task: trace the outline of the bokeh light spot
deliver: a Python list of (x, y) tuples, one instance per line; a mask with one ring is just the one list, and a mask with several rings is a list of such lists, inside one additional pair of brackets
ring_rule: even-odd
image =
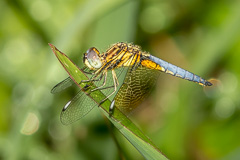
[(233, 102), (230, 98), (226, 97), (223, 98), (219, 99), (221, 100), (218, 100), (215, 106), (215, 111), (216, 115), (220, 118), (227, 118), (231, 116), (234, 112), (235, 108), (235, 106)]
[(222, 84), (221, 92), (229, 94), (235, 92), (238, 86), (238, 80), (236, 76), (237, 75), (232, 74), (234, 73), (229, 72), (225, 72), (221, 74), (219, 78), (221, 80)]
[(140, 18), (140, 22), (139, 22), (142, 29), (146, 32), (151, 33), (155, 33), (159, 31), (164, 27), (165, 23), (165, 18), (166, 18), (163, 13), (161, 9), (156, 6), (152, 6), (147, 8), (141, 13)]
[(24, 63), (30, 57), (30, 53), (29, 55), (31, 49), (28, 47), (30, 47), (28, 42), (25, 40), (19, 38), (15, 38), (6, 43), (3, 50), (4, 57), (6, 60), (8, 62), (13, 65), (18, 65)]
[(39, 127), (39, 118), (35, 115), (37, 114), (32, 113), (28, 113), (27, 117), (25, 121), (21, 130), (21, 133), (25, 135), (31, 135), (37, 131)]

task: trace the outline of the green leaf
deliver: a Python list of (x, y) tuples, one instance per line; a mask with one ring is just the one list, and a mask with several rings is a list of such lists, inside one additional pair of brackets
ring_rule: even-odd
[[(138, 129), (131, 120), (127, 118), (124, 114), (115, 107), (113, 116), (109, 117), (109, 106), (111, 105), (111, 101), (107, 99), (107, 100), (100, 105), (99, 104), (99, 108), (103, 113), (114, 125), (123, 135), (145, 158), (150, 160), (152, 159), (165, 160), (167, 159), (151, 141), (151, 140)], [(82, 71), (82, 70), (77, 67), (66, 55), (57, 49), (54, 45), (50, 44), (49, 44), (52, 50), (69, 75), (72, 79), (81, 89), (86, 85), (86, 83), (80, 85), (76, 82), (80, 82), (82, 80), (87, 80), (88, 78)], [(84, 90), (83, 91), (98, 104), (106, 97), (101, 91), (97, 90), (93, 92), (89, 91), (97, 87), (92, 83), (90, 81), (87, 85), (93, 86), (90, 88), (92, 89)]]

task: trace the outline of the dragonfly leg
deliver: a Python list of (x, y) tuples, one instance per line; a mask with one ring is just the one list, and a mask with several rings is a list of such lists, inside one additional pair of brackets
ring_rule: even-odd
[(91, 74), (92, 76), (93, 73), (85, 71), (82, 71), (87, 74)]
[[(98, 90), (102, 88), (104, 89), (106, 89), (102, 87), (106, 85), (107, 73), (106, 71), (105, 73), (103, 73), (105, 77), (104, 76), (104, 81), (102, 85), (90, 91), (92, 91), (92, 92), (96, 90)], [(102, 78), (101, 77), (101, 79), (102, 79)]]
[[(103, 75), (105, 75), (103, 84), (100, 86), (90, 91), (92, 92), (98, 90), (102, 90), (107, 89), (115, 87), (113, 86), (103, 87), (106, 85), (107, 73), (106, 71), (105, 73), (103, 73), (99, 79), (93, 80), (91, 81), (100, 81), (102, 79)], [(85, 85), (84, 89), (86, 89), (91, 86), (88, 85)], [(85, 82), (89, 82), (91, 80), (85, 80), (87, 81), (83, 81)], [(82, 83), (81, 81), (80, 83)]]
[[(101, 101), (100, 104), (101, 104), (116, 92), (117, 88), (117, 87), (119, 84), (116, 74), (114, 70), (112, 70), (112, 73), (114, 85), (114, 91)], [(110, 115), (112, 113), (114, 108), (114, 103), (112, 106), (112, 103), (109, 109), (109, 112), (111, 112)]]
[[(112, 88), (115, 86), (109, 86), (107, 87), (106, 87), (98, 89), (98, 90), (102, 90)], [(95, 89), (94, 90), (95, 92)]]
[(88, 80), (81, 80), (79, 83), (79, 84), (84, 83), (90, 82), (93, 81), (100, 81), (102, 79), (103, 75), (102, 73), (99, 79), (93, 79), (97, 77), (93, 77)]

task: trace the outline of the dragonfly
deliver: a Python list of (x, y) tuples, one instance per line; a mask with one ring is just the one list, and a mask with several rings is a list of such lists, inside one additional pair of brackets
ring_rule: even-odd
[[(127, 116), (131, 114), (150, 93), (156, 82), (161, 72), (163, 72), (171, 75), (177, 77), (197, 83), (203, 86), (211, 86), (212, 83), (195, 74), (163, 60), (154, 56), (147, 52), (142, 50), (140, 46), (129, 43), (119, 42), (114, 44), (105, 52), (101, 53), (94, 47), (87, 50), (83, 57), (83, 62), (85, 66), (82, 70), (89, 76), (89, 80), (83, 80), (79, 83), (93, 82), (97, 87), (90, 92), (100, 90), (107, 96), (98, 104), (94, 101), (84, 92), (80, 90), (75, 97), (71, 100), (63, 107), (60, 118), (62, 123), (66, 125), (70, 124), (82, 118), (90, 112), (94, 107), (99, 105), (106, 100), (112, 98), (112, 103), (108, 112), (112, 113), (114, 109), (113, 105), (116, 107)], [(52, 88), (51, 93), (57, 93), (73, 85), (74, 83), (72, 79), (68, 77)], [(83, 88), (88, 88), (88, 84)], [(120, 82), (120, 77), (123, 80)]]

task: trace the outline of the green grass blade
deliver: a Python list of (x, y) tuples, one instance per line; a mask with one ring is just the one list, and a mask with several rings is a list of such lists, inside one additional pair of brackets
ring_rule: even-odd
[[(113, 116), (109, 117), (109, 107), (111, 104), (111, 100), (107, 100), (99, 106), (100, 109), (103, 113), (128, 140), (146, 159), (152, 159), (165, 160), (167, 159), (158, 149), (151, 141), (148, 137), (143, 134), (130, 120), (121, 112), (116, 108), (115, 107)], [(69, 75), (80, 88), (82, 89), (86, 84), (77, 84), (82, 80), (86, 80), (88, 79), (86, 75), (63, 53), (57, 49), (54, 45), (50, 44), (49, 44), (52, 50)], [(84, 90), (84, 92), (89, 93), (91, 94), (87, 95), (89, 96), (98, 104), (106, 97), (101, 91), (97, 90), (90, 93), (90, 92), (90, 90), (95, 88), (97, 87), (93, 84), (89, 82), (89, 84), (87, 84), (92, 86), (92, 88), (87, 90)]]

